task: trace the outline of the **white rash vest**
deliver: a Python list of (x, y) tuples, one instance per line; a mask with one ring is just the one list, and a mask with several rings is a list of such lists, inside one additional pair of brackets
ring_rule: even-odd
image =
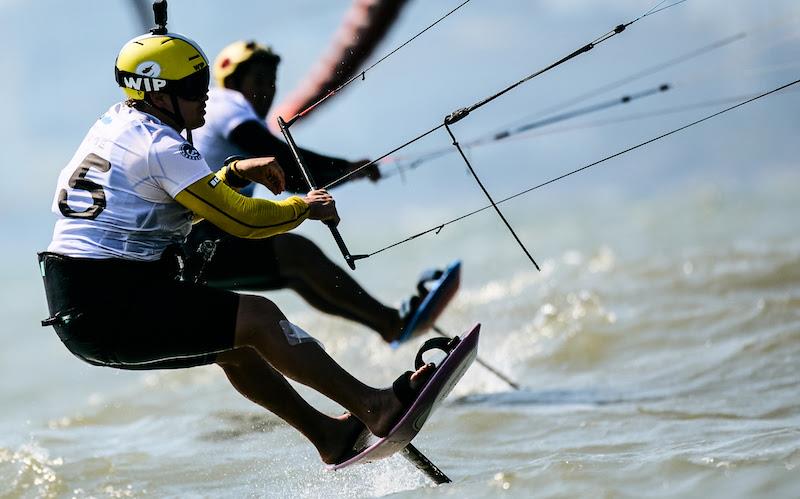
[(231, 132), (244, 122), (253, 121), (260, 123), (266, 128), (264, 121), (258, 117), (253, 107), (240, 92), (225, 88), (215, 87), (210, 89), (206, 109), (205, 124), (193, 132), (194, 143), (202, 153), (210, 167), (215, 170), (219, 169), (227, 157), (235, 155), (250, 156), (245, 152), (241, 150), (229, 140)]
[(72, 159), (60, 174), (52, 207), (58, 218), (48, 251), (80, 258), (117, 258), (149, 262), (158, 259), (167, 246), (183, 241), (191, 229), (192, 212), (173, 199), (179, 192), (209, 174), (210, 168), (199, 152), (176, 131), (152, 116), (119, 103), (113, 106), (93, 125)]

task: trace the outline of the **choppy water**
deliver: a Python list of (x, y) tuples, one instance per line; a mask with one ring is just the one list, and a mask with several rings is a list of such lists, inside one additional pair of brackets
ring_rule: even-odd
[[(295, 431), (234, 393), (217, 367), (144, 374), (93, 368), (70, 356), (51, 330), (37, 326), (47, 311), (33, 253), (46, 247), (53, 219), (48, 212), (56, 176), (98, 114), (120, 97), (108, 70), (121, 42), (142, 31), (122, 2), (26, 2), (0, 1), (0, 31), (6, 34), (0, 94), (6, 96), (0, 153), (7, 171), (0, 195), (0, 497), (230, 497), (800, 497), (800, 176), (797, 165), (797, 93), (780, 93), (503, 205), (505, 212), (544, 269), (535, 272), (491, 211), (361, 262), (355, 276), (386, 302), (396, 302), (411, 290), (413, 277), (428, 265), (463, 259), (462, 290), (438, 324), (452, 335), (479, 321), (483, 324), (480, 357), (526, 387), (516, 392), (476, 363), (414, 443), (455, 481), (436, 488), (400, 457), (335, 473), (324, 472), (313, 450)], [(382, 155), (459, 108), (491, 94), (655, 5), (657, 1), (543, 1), (471, 2), (333, 101), (296, 135), (302, 146), (352, 159)], [(497, 100), (459, 123), (455, 132), (462, 143), (514, 120), (740, 32), (748, 35), (737, 43), (598, 98), (600, 102), (664, 83), (675, 86), (669, 93), (609, 114), (602, 120), (767, 90), (796, 79), (797, 0), (688, 2), (638, 23), (624, 35)], [(242, 35), (271, 43), (283, 57), (277, 92), (290, 92), (320, 55), (340, 21), (347, 2), (170, 2), (170, 26), (199, 40), (209, 56)], [(342, 232), (354, 253), (370, 251), (483, 205), (483, 200), (456, 155), (373, 186), (344, 186), (336, 193), (343, 219)], [(468, 152), (488, 188), (498, 199), (702, 117), (690, 112), (478, 148)], [(367, 330), (314, 312), (289, 292), (270, 294), (292, 319), (321, 339), (335, 358), (371, 384), (386, 384), (413, 363), (413, 346), (391, 352)], [(461, 1), (409, 2), (377, 56), (397, 46)], [(403, 152), (413, 155), (451, 144), (443, 130)], [(338, 253), (324, 227), (302, 227), (338, 261)], [(313, 404), (333, 413), (340, 408), (303, 388)]]
[[(400, 457), (335, 473), (325, 472), (311, 447), (286, 424), (236, 395), (215, 366), (170, 372), (129, 373), (89, 367), (70, 357), (51, 332), (35, 325), (44, 313), (42, 292), (31, 254), (29, 268), (8, 269), (3, 297), (10, 326), (0, 336), (7, 347), (0, 352), (4, 401), (0, 455), (0, 497), (497, 497), (797, 497), (800, 492), (800, 244), (797, 220), (797, 176), (744, 194), (702, 190), (646, 200), (631, 198), (593, 213), (587, 210), (547, 222), (515, 217), (525, 239), (543, 241), (542, 272), (535, 272), (498, 229), (491, 238), (479, 239), (473, 225), (436, 235), (434, 258), (462, 257), (465, 263), (462, 290), (439, 324), (453, 334), (480, 320), (484, 325), (479, 356), (525, 386), (517, 392), (476, 364), (414, 443), (455, 481), (437, 488)], [(295, 320), (322, 339), (331, 353), (360, 377), (375, 384), (387, 383), (412, 363), (413, 346), (390, 352), (369, 332), (341, 320), (323, 317), (286, 292), (273, 295)], [(399, 253), (365, 265), (360, 276), (382, 296), (400, 296), (421, 263)], [(314, 403), (333, 413), (337, 406), (302, 388)], [(625, 218), (608, 224), (608, 212), (626, 213)], [(478, 227), (488, 230), (497, 222), (487, 216)], [(499, 260), (487, 258), (496, 249)]]

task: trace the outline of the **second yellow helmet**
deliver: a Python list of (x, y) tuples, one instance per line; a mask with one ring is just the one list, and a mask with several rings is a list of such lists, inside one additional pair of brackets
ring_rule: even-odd
[(230, 44), (223, 49), (216, 58), (214, 62), (213, 75), (215, 80), (219, 86), (224, 87), (224, 83), (226, 78), (234, 73), (241, 64), (247, 61), (258, 59), (265, 60), (276, 64), (280, 61), (280, 57), (267, 45), (260, 44), (252, 40), (248, 41), (241, 40)]

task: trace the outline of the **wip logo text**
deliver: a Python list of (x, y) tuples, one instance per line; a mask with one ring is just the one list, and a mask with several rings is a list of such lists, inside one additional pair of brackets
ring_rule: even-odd
[(158, 91), (167, 85), (167, 81), (163, 79), (137, 76), (124, 76), (124, 86), (131, 89), (139, 91), (153, 92)]

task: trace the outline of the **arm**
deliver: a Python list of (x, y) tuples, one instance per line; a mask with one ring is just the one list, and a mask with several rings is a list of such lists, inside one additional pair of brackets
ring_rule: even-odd
[(245, 238), (264, 238), (291, 230), (308, 218), (336, 225), (340, 220), (333, 199), (325, 190), (310, 191), (302, 198), (295, 196), (278, 202), (242, 196), (232, 188), (241, 183), (253, 181), (263, 184), (277, 195), (284, 190), (283, 171), (273, 157), (261, 157), (232, 162), (217, 172), (197, 180), (175, 195), (175, 200), (192, 211), (195, 215), (206, 219), (223, 230), (235, 236)]
[[(248, 154), (254, 156), (274, 156), (283, 168), (285, 173), (287, 190), (295, 193), (306, 192), (308, 187), (302, 174), (297, 166), (294, 158), (288, 145), (270, 133), (262, 123), (250, 120), (242, 123), (230, 133), (229, 140)], [(343, 159), (321, 155), (301, 148), (300, 153), (305, 161), (313, 177), (319, 185), (325, 185), (332, 181), (341, 177), (354, 168), (353, 164)], [(363, 175), (356, 174), (348, 180), (370, 174), (367, 168)]]
[(196, 214), (206, 219), (221, 229), (237, 237), (255, 239), (268, 237), (294, 229), (312, 214), (309, 204), (300, 197), (294, 196), (282, 201), (273, 201), (249, 198), (241, 195), (226, 185), (224, 171), (216, 174), (212, 173), (190, 185), (175, 196), (176, 201)]

